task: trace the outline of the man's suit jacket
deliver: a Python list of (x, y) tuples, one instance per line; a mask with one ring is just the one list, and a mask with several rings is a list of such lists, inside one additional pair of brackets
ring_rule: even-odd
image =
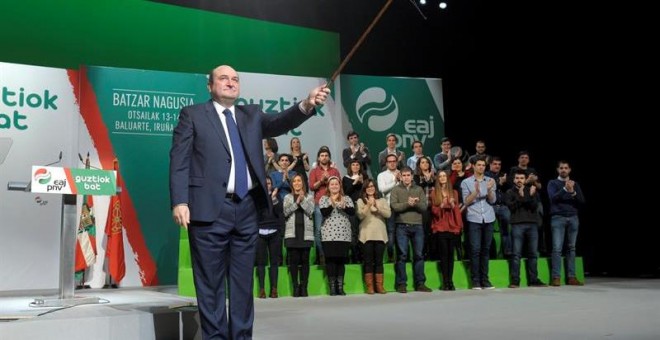
[[(178, 124), (173, 132), (173, 142), (170, 154), (170, 195), (172, 207), (178, 204), (187, 203), (189, 207), (192, 221), (210, 222), (219, 217), (225, 199), (232, 160), (228, 140), (217, 112), (211, 100), (207, 102), (186, 107), (181, 110)], [(266, 199), (267, 195), (262, 139), (281, 135), (298, 126), (315, 114), (314, 110), (308, 114), (301, 111), (298, 105), (276, 114), (267, 114), (261, 111), (258, 105), (235, 105), (235, 115), (253, 182), (257, 191), (255, 197), (258, 209), (273, 209), (270, 200)]]

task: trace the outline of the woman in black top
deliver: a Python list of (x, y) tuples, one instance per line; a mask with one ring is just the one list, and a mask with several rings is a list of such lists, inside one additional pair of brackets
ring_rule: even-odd
[[(364, 179), (368, 178), (363, 170), (361, 161), (357, 159), (352, 159), (348, 165), (347, 174), (342, 179), (342, 187), (344, 194), (348, 196), (353, 200), (354, 206), (357, 206), (357, 201), (360, 197), (362, 190)], [(351, 224), (352, 239), (350, 248), (349, 263), (362, 263), (362, 253), (361, 244), (357, 242), (359, 230), (359, 221), (356, 215), (349, 216)]]
[(278, 298), (277, 286), (278, 276), (278, 267), (281, 260), (282, 238), (282, 233), (284, 224), (283, 205), (276, 195), (273, 195), (272, 179), (266, 175), (266, 183), (273, 205), (273, 210), (271, 214), (267, 209), (263, 209), (259, 212), (261, 215), (259, 225), (259, 235), (257, 239), (256, 260), (257, 273), (259, 288), (259, 298), (266, 298), (265, 287), (265, 267), (270, 262), (269, 272), (270, 288), (270, 298)]

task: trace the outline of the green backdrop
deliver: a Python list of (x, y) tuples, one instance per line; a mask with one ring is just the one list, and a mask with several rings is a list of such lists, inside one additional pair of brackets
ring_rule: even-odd
[[(2, 0), (0, 4), (0, 61), (74, 69), (81, 65), (92, 65), (202, 73), (220, 64), (230, 64), (240, 71), (280, 74), (328, 77), (339, 64), (339, 36), (334, 33), (197, 10), (141, 0), (92, 1), (86, 0)], [(305, 15), (304, 8), (293, 8), (290, 15)]]
[[(240, 72), (247, 72), (325, 77), (330, 76), (339, 63), (339, 36), (335, 33), (274, 23), (141, 0), (92, 1), (86, 0), (5, 0), (0, 2), (0, 61), (61, 68), (77, 69), (82, 65), (108, 66), (135, 69), (171, 71), (204, 74), (219, 64), (230, 64)], [(158, 284), (169, 285), (177, 283), (178, 230), (167, 222), (161, 227), (168, 231), (161, 234), (143, 229), (146, 243), (158, 267)], [(169, 205), (167, 196), (139, 201), (135, 195), (136, 207), (141, 211), (158, 211)], [(131, 161), (130, 157), (124, 157), (122, 168), (126, 170), (152, 160), (136, 153), (142, 159)], [(291, 8), (291, 15), (305, 15), (304, 8)], [(171, 247), (172, 251), (163, 252), (163, 247)], [(159, 175), (158, 182), (167, 185)]]

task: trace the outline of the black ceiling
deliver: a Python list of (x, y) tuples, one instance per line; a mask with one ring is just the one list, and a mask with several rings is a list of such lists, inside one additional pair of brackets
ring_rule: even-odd
[[(429, 0), (426, 6), (419, 5), (419, 9), (409, 0), (392, 0), (391, 4), (381, 17), (347, 65), (343, 73), (360, 74), (427, 77), (441, 77), (442, 56), (448, 53), (447, 47), (442, 45), (442, 41), (452, 41), (450, 30), (459, 35), (464, 28), (459, 22), (457, 27), (451, 27), (456, 17), (463, 14), (451, 12), (470, 10), (456, 6), (451, 6), (444, 11), (437, 9), (438, 0)], [(160, 2), (282, 23), (336, 32), (340, 35), (341, 58), (345, 57), (388, 1), (340, 0), (318, 0), (222, 1), (188, 0), (155, 0)]]
[[(532, 162), (545, 182), (554, 176), (556, 160), (567, 159), (572, 162), (574, 174), (585, 192), (588, 204), (581, 218), (578, 254), (584, 254), (587, 271), (636, 274), (652, 271), (660, 272), (658, 257), (651, 254), (650, 238), (638, 238), (639, 233), (626, 231), (630, 226), (605, 212), (613, 203), (607, 185), (595, 176), (620, 158), (617, 152), (602, 144), (619, 134), (606, 127), (627, 121), (639, 111), (628, 109), (644, 92), (633, 90), (635, 82), (621, 79), (628, 74), (646, 75), (648, 71), (626, 42), (638, 37), (643, 32), (633, 31), (621, 22), (627, 6), (611, 6), (604, 2), (588, 0), (564, 2), (541, 0), (447, 0), (446, 10), (437, 9), (438, 0), (427, 0), (428, 5), (421, 7), (425, 20), (409, 0), (393, 0), (391, 5), (344, 69), (343, 74), (442, 78), (445, 112), (445, 130), (455, 143), (471, 148), (477, 139), (486, 139), (489, 153), (502, 156), (505, 169), (515, 164), (517, 151), (525, 149), (532, 152)], [(151, 0), (167, 3), (336, 32), (340, 33), (341, 57), (346, 56), (387, 0)], [(601, 117), (614, 114), (614, 120)]]

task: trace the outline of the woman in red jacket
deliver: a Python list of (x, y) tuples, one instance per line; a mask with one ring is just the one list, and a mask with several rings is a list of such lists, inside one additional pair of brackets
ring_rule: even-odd
[(441, 289), (445, 291), (455, 290), (453, 282), (454, 252), (460, 240), (460, 234), (463, 226), (460, 208), (459, 195), (457, 191), (453, 189), (447, 171), (439, 171), (435, 183), (434, 192), (432, 196), (433, 204), (431, 208), (432, 219), (432, 223), (431, 227), (435, 241), (440, 253), (440, 265), (443, 282)]

